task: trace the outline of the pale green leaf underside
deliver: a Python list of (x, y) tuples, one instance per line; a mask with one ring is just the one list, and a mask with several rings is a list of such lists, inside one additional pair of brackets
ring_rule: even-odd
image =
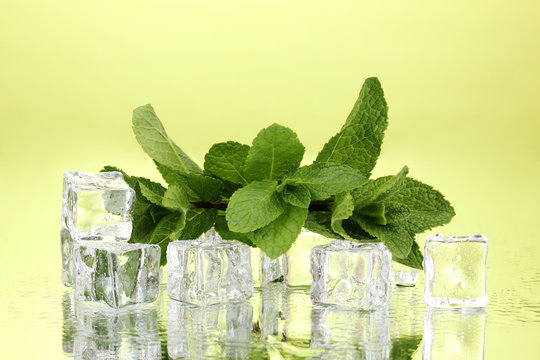
[(162, 204), (165, 208), (176, 211), (186, 212), (190, 205), (186, 191), (182, 188), (176, 185), (170, 185), (163, 197)]
[(157, 205), (161, 205), (162, 199), (166, 189), (162, 185), (143, 178), (139, 178), (138, 181), (142, 195), (150, 202)]
[(204, 167), (205, 171), (222, 179), (241, 185), (247, 185), (248, 181), (244, 174), (244, 167), (247, 155), (250, 149), (248, 145), (241, 144), (237, 142), (229, 141), (227, 142), (214, 144), (205, 156)]
[(243, 233), (255, 230), (268, 224), (279, 216), (283, 211), (283, 205), (277, 194), (277, 181), (264, 180), (262, 181), (255, 181), (244, 187), (236, 191), (232, 196), (226, 211), (226, 217), (230, 231)]
[(368, 181), (360, 186), (359, 188), (355, 189), (351, 192), (353, 196), (355, 205), (358, 208), (383, 201), (394, 195), (400, 188), (408, 172), (408, 168), (405, 166), (399, 173), (393, 176), (387, 176)]
[(354, 240), (347, 233), (344, 229), (342, 225), (342, 221), (350, 218), (353, 214), (354, 209), (353, 198), (349, 192), (342, 192), (344, 193), (337, 194), (334, 198), (334, 202), (332, 210), (331, 226), (334, 231), (342, 236), (347, 239)]
[(147, 154), (156, 161), (172, 168), (186, 173), (193, 172), (202, 172), (201, 168), (169, 138), (162, 124), (151, 105), (145, 105), (135, 109), (133, 113), (133, 130), (137, 140)]
[(272, 180), (279, 180), (285, 175), (295, 170), (299, 166), (304, 154), (304, 147), (300, 142), (297, 136), (292, 130), (277, 124), (273, 124), (267, 128), (260, 131), (254, 140), (246, 159), (245, 164), (245, 174), (247, 179), (251, 181), (267, 179)]

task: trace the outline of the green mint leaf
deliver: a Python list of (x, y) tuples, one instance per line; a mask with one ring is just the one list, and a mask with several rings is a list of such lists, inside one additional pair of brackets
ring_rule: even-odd
[(146, 199), (152, 203), (157, 205), (161, 205), (162, 199), (164, 195), (166, 190), (163, 186), (158, 183), (156, 183), (144, 178), (137, 178), (140, 188), (141, 192), (145, 199)]
[(205, 156), (204, 168), (206, 172), (218, 177), (218, 178), (242, 185), (247, 185), (248, 181), (244, 174), (244, 165), (250, 149), (248, 145), (241, 144), (237, 142), (229, 141), (227, 142), (214, 144)]
[(173, 212), (162, 218), (152, 232), (149, 243), (159, 245), (161, 249), (161, 266), (167, 265), (166, 251), (167, 253), (167, 247), (170, 242), (176, 240), (181, 232), (185, 224), (185, 212)]
[(401, 222), (405, 221), (411, 214), (411, 211), (407, 205), (402, 204), (390, 203), (386, 203), (385, 206), (385, 217), (388, 223)]
[(246, 159), (245, 164), (245, 172), (246, 178), (250, 181), (269, 179), (270, 180), (279, 180), (285, 175), (297, 169), (303, 157), (304, 151), (304, 147), (299, 140), (296, 134), (290, 129), (277, 124), (273, 124), (267, 128), (260, 131), (254, 140)]
[(155, 205), (146, 202), (138, 201), (136, 197), (136, 200), (133, 207), (133, 216), (135, 217), (143, 215), (147, 212), (151, 210), (151, 208), (155, 206)]
[(154, 160), (157, 169), (160, 173), (165, 181), (169, 185), (174, 185), (183, 186), (187, 185), (187, 181), (185, 177), (185, 173), (181, 171), (173, 169), (158, 162)]
[(215, 229), (223, 239), (228, 240), (234, 240), (239, 241), (253, 247), (255, 246), (249, 237), (250, 233), (239, 233), (230, 231), (228, 227), (227, 221), (224, 215), (217, 215), (215, 222)]
[(190, 203), (186, 191), (182, 188), (175, 185), (171, 185), (166, 191), (163, 197), (162, 202), (162, 206), (170, 210), (182, 212), (186, 212), (190, 205)]
[(355, 205), (356, 208), (360, 208), (368, 205), (386, 200), (395, 194), (401, 187), (409, 169), (405, 166), (399, 173), (394, 176), (387, 176), (368, 181), (352, 191)]
[(189, 240), (196, 239), (211, 228), (215, 221), (217, 213), (216, 209), (197, 208), (188, 210), (186, 214), (186, 221), (185, 226), (182, 231), (178, 237), (179, 240)]
[(150, 214), (154, 222), (157, 223), (166, 215), (167, 215), (171, 212), (170, 211), (160, 206), (153, 205), (150, 209)]
[(143, 149), (151, 158), (160, 163), (175, 169), (186, 173), (193, 172), (202, 172), (199, 166), (170, 139), (151, 105), (145, 105), (135, 109), (133, 113), (133, 130), (137, 140)]
[(336, 194), (356, 188), (363, 184), (367, 179), (351, 168), (347, 166), (343, 165), (327, 163), (316, 163), (311, 165), (302, 167), (289, 177), (284, 180), (284, 184), (303, 185), (307, 187), (311, 194), (311, 201), (324, 200)]
[(331, 213), (327, 211), (314, 211), (308, 213), (304, 226), (307, 229), (312, 232), (320, 234), (330, 239), (343, 239), (342, 236), (334, 232), (331, 226)]
[(150, 243), (150, 238), (155, 227), (157, 225), (154, 221), (149, 211), (140, 215), (134, 215), (132, 227), (132, 233), (129, 242), (134, 243)]
[(255, 181), (244, 187), (236, 191), (231, 198), (226, 211), (226, 217), (228, 224), (230, 230), (243, 233), (249, 232), (260, 228), (268, 224), (282, 214), (284, 210), (282, 202), (279, 198), (276, 190), (278, 182), (269, 180), (262, 181)]
[(342, 221), (342, 226), (345, 231), (349, 236), (351, 238), (355, 241), (362, 242), (369, 242), (378, 241), (375, 237), (366, 232), (353, 218), (354, 214), (353, 213), (353, 217)]
[(281, 215), (269, 224), (259, 229), (254, 231), (250, 237), (254, 244), (268, 255), (272, 260), (285, 253), (295, 241), (300, 233), (306, 219), (308, 211), (306, 208), (296, 207), (288, 204)]
[(303, 208), (308, 208), (311, 200), (311, 195), (308, 188), (302, 185), (295, 186), (293, 185), (286, 185), (283, 190), (282, 195), (283, 200), (291, 205)]
[(344, 193), (337, 194), (334, 198), (334, 203), (332, 207), (331, 224), (333, 231), (339, 234), (346, 239), (353, 240), (346, 232), (342, 225), (342, 221), (350, 218), (353, 214), (354, 208), (353, 199), (350, 192), (342, 192)]
[(220, 180), (207, 176), (199, 174), (192, 174), (194, 173), (186, 175), (187, 184), (191, 191), (195, 194), (195, 198), (189, 200), (194, 201), (201, 201), (215, 203), (219, 202), (221, 199), (221, 193), (223, 189), (223, 184)]
[(413, 241), (410, 253), (408, 255), (406, 258), (393, 257), (393, 261), (395, 261), (404, 265), (421, 270), (423, 270), (423, 256), (420, 250), (419, 246), (416, 241)]
[(386, 211), (386, 207), (384, 203), (375, 203), (362, 208), (356, 210), (356, 213), (365, 217), (369, 218), (371, 222), (381, 225), (386, 225), (388, 222), (385, 213)]
[(387, 112), (388, 108), (386, 103), (381, 85), (377, 78), (368, 78), (365, 82), (360, 92), (358, 99), (346, 121), (345, 125), (339, 133), (329, 140), (318, 155), (316, 159), (316, 163), (331, 163), (344, 164), (358, 170), (362, 175), (369, 177), (379, 155), (382, 142), (387, 124)]
[(454, 209), (441, 193), (429, 186), (411, 178), (406, 178), (401, 188), (388, 202), (406, 205), (410, 211), (410, 215), (405, 219), (404, 223), (406, 228), (410, 233), (417, 234), (445, 224), (449, 222), (455, 214)]
[(383, 242), (390, 251), (392, 252), (393, 256), (401, 258), (406, 258), (411, 250), (413, 240), (403, 225), (399, 223), (394, 223), (385, 225), (381, 225), (373, 223), (364, 217), (355, 215), (353, 218), (366, 232)]

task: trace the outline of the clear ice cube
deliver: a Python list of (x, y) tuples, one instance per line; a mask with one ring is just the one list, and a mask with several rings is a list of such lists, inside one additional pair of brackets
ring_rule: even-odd
[(105, 303), (114, 308), (118, 308), (133, 304), (154, 302), (159, 295), (160, 259), (160, 247), (156, 245), (121, 243), (113, 243), (93, 241), (78, 242), (73, 248), (73, 259), (76, 271), (75, 288), (76, 298), (81, 301), (99, 301)]
[(111, 238), (129, 240), (132, 229), (132, 209), (135, 197), (135, 191), (128, 186), (120, 172), (87, 173), (71, 171), (64, 172), (63, 193), (62, 220), (63, 227), (69, 230), (73, 239), (78, 240), (100, 240)]
[(167, 305), (168, 333), (167, 351), (170, 359), (199, 359), (210, 358), (245, 359), (250, 358), (250, 350), (249, 345), (251, 340), (253, 312), (252, 306), (247, 302), (214, 304), (210, 306), (202, 307), (173, 300), (169, 300)]
[(264, 252), (257, 248), (251, 248), (251, 263), (253, 275), (253, 282), (255, 287), (260, 287), (283, 278), (283, 256), (276, 259), (270, 259)]
[(251, 263), (251, 252), (250, 247), (237, 241), (224, 240), (216, 234), (210, 232), (196, 240), (183, 240), (170, 242), (167, 249), (168, 272), (167, 293), (170, 298), (188, 303), (200, 305), (209, 305), (229, 301), (240, 301), (248, 299), (253, 293), (253, 285)]
[(74, 243), (73, 239), (69, 230), (62, 228), (60, 236), (61, 238), (61, 246), (62, 264), (61, 279), (64, 285), (70, 287), (74, 287), (75, 283), (75, 269), (72, 256), (73, 249)]
[(380, 309), (368, 312), (360, 312), (333, 306), (314, 305), (311, 314), (312, 323), (311, 332), (311, 348), (325, 350), (320, 358), (327, 359), (389, 359), (392, 346), (390, 335), (390, 319), (387, 308)]
[(141, 359), (156, 360), (161, 359), (161, 344), (159, 334), (159, 311), (157, 306), (148, 306), (140, 305), (118, 310), (86, 302), (78, 302), (76, 306), (75, 316), (77, 329), (74, 342), (74, 359), (104, 359)]
[(314, 303), (331, 304), (349, 307), (354, 307), (366, 310), (373, 309), (386, 305), (391, 297), (390, 276), (392, 257), (387, 248), (381, 243), (361, 243), (342, 240), (336, 240), (329, 244), (315, 247), (311, 252), (311, 271), (313, 279), (311, 290), (311, 298)]
[(392, 264), (391, 281), (401, 286), (413, 286), (417, 283), (418, 277), (418, 273), (417, 269), (412, 268), (396, 262), (393, 262)]
[(284, 282), (289, 286), (310, 286), (312, 280), (310, 272), (310, 250), (316, 246), (327, 244), (333, 240), (331, 240), (319, 234), (307, 231), (302, 231), (301, 233), (288, 251), (282, 257), (284, 277)]
[(484, 235), (478, 234), (474, 235), (448, 236), (438, 234), (427, 238), (424, 251), (424, 268), (425, 276), (424, 303), (429, 306), (438, 307), (486, 307), (488, 299), (486, 284), (487, 271), (486, 266), (488, 250), (488, 240)]
[(485, 336), (487, 315), (483, 308), (473, 310), (469, 309), (465, 311), (458, 311), (450, 309), (440, 309), (427, 307), (424, 317), (424, 334), (423, 359), (427, 360), (432, 359), (485, 359)]

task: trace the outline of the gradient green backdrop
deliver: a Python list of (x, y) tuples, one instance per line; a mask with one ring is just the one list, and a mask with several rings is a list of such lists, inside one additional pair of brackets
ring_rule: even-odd
[(366, 76), (379, 76), (390, 107), (389, 127), (375, 176), (396, 172), (404, 165), (411, 167), (410, 175), (436, 186), (454, 204), (457, 214), (453, 222), (440, 231), (450, 234), (485, 233), (490, 239), (487, 358), (532, 358), (540, 353), (540, 279), (538, 221), (540, 166), (540, 63), (538, 1), (412, 1), (396, 0), (312, 1), (298, 0), (202, 1), (164, 0), (72, 1), (0, 0), (0, 171), (2, 242), (0, 250), (0, 350), (5, 358), (62, 357), (61, 338), (44, 325), (47, 309), (59, 309), (59, 298), (44, 307), (36, 302), (36, 294), (18, 293), (36, 281), (36, 292), (47, 299), (48, 293), (38, 286), (41, 278), (59, 275), (60, 261), (59, 241), (62, 173), (66, 170), (97, 171), (105, 164), (116, 165), (132, 173), (160, 179), (131, 132), (131, 110), (137, 106), (151, 102), (174, 140), (200, 164), (207, 149), (216, 141), (235, 140), (249, 144), (260, 128), (276, 122), (294, 129), (306, 147), (305, 162), (311, 161), (327, 139), (341, 127)]

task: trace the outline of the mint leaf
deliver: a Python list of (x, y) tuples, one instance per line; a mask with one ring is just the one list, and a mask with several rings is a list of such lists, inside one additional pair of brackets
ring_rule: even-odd
[(185, 173), (181, 171), (173, 169), (158, 162), (154, 160), (157, 169), (160, 173), (165, 181), (169, 185), (177, 185), (182, 186), (187, 185), (187, 181), (185, 178)]
[(183, 240), (189, 240), (196, 239), (202, 234), (210, 229), (213, 225), (216, 218), (217, 213), (217, 209), (211, 209), (197, 208), (188, 210), (186, 214), (186, 221), (185, 226), (180, 234), (179, 233), (178, 239)]
[(159, 206), (153, 205), (150, 209), (150, 211), (149, 212), (152, 218), (155, 223), (159, 222), (164, 216), (170, 213), (170, 211), (164, 208)]
[(217, 215), (215, 222), (215, 229), (223, 239), (228, 240), (234, 240), (239, 241), (248, 245), (254, 248), (254, 245), (248, 235), (252, 233), (239, 233), (230, 231), (225, 216), (221, 215)]
[(272, 180), (279, 180), (285, 175), (295, 170), (299, 166), (304, 154), (304, 147), (300, 142), (297, 136), (292, 130), (277, 124), (273, 124), (267, 128), (260, 131), (254, 140), (246, 159), (245, 164), (245, 172), (246, 178), (250, 181), (267, 179)]
[(141, 201), (137, 201), (137, 197), (133, 207), (133, 215), (134, 217), (138, 216), (143, 215), (153, 207), (156, 205), (153, 205), (153, 204)]
[(381, 225), (386, 225), (388, 222), (386, 218), (385, 211), (386, 213), (386, 207), (384, 203), (375, 203), (362, 208), (356, 210), (356, 213), (365, 217), (369, 218), (371, 222)]
[(162, 124), (151, 105), (145, 105), (135, 109), (133, 113), (133, 130), (137, 140), (143, 149), (150, 157), (156, 161), (172, 168), (186, 173), (193, 172), (202, 172), (199, 166), (172, 141), (167, 134)]
[(247, 185), (248, 181), (244, 174), (244, 165), (250, 149), (249, 145), (244, 145), (237, 142), (230, 141), (223, 143), (218, 143), (213, 145), (205, 156), (204, 167), (205, 171), (222, 179), (241, 185)]
[(150, 213), (150, 211), (148, 211), (141, 215), (134, 216), (132, 227), (132, 233), (129, 242), (134, 243), (149, 243), (153, 231), (156, 225), (153, 218)]
[(408, 206), (402, 204), (390, 203), (385, 204), (385, 217), (388, 223), (401, 222), (405, 220), (411, 215), (411, 211)]
[(347, 233), (344, 229), (342, 225), (342, 221), (350, 218), (353, 214), (354, 209), (353, 198), (349, 192), (342, 192), (344, 193), (337, 194), (334, 198), (334, 203), (332, 209), (331, 222), (331, 226), (334, 232), (338, 233), (346, 239), (350, 240), (354, 240)]
[(163, 197), (162, 202), (162, 206), (170, 210), (182, 212), (186, 212), (190, 205), (187, 194), (184, 189), (180, 187), (175, 185), (171, 185), (166, 191)]
[(277, 218), (284, 210), (282, 202), (276, 194), (277, 182), (269, 180), (255, 181), (244, 187), (236, 191), (231, 198), (226, 211), (226, 217), (228, 224), (230, 230), (243, 233), (253, 231), (266, 225)]
[(318, 155), (315, 162), (318, 163), (331, 163), (344, 164), (358, 170), (362, 175), (369, 177), (379, 155), (382, 142), (387, 124), (387, 106), (381, 85), (377, 78), (367, 78), (360, 92), (358, 99), (346, 121), (345, 125), (339, 133), (329, 140)]
[(223, 188), (223, 184), (220, 180), (204, 175), (191, 173), (191, 174), (186, 175), (187, 184), (190, 189), (195, 195), (195, 198), (191, 201), (201, 201), (215, 203), (219, 202), (221, 199), (221, 193)]
[(163, 243), (167, 243), (171, 241), (176, 239), (181, 232), (185, 224), (186, 218), (184, 212), (172, 212), (161, 219), (155, 228), (152, 234), (150, 241), (151, 244), (156, 244), (161, 246)]
[(284, 180), (284, 184), (299, 185), (305, 185), (311, 194), (311, 200), (324, 200), (336, 194), (356, 188), (363, 184), (367, 179), (351, 168), (347, 166), (343, 165), (327, 163), (316, 163), (311, 165), (302, 167), (289, 177)]
[(330, 239), (343, 239), (342, 236), (334, 232), (331, 226), (331, 213), (326, 211), (316, 211), (308, 213), (304, 226), (307, 229), (312, 232), (320, 234)]
[(383, 201), (392, 196), (400, 189), (408, 172), (407, 166), (405, 166), (399, 173), (394, 176), (387, 176), (378, 178), (374, 180), (369, 180), (356, 189), (352, 190), (352, 194), (354, 199), (355, 207), (360, 208), (375, 203)]
[(373, 223), (361, 216), (354, 216), (354, 220), (368, 233), (383, 242), (395, 257), (406, 258), (410, 252), (413, 241), (412, 237), (410, 236), (405, 227), (399, 223), (394, 223), (385, 225), (381, 225)]
[(392, 260), (404, 265), (421, 270), (423, 270), (423, 256), (420, 250), (419, 246), (416, 241), (413, 241), (410, 253), (408, 255), (406, 258), (401, 258), (394, 256)]
[(140, 188), (141, 192), (145, 199), (146, 199), (152, 203), (157, 205), (161, 205), (162, 199), (165, 193), (166, 189), (161, 185), (144, 178), (137, 178)]
[(254, 244), (268, 255), (272, 260), (285, 253), (291, 246), (297, 238), (300, 233), (307, 216), (307, 209), (293, 206), (288, 204), (281, 215), (269, 224), (259, 229), (254, 231), (250, 237)]
[(421, 233), (434, 227), (443, 225), (449, 222), (455, 214), (454, 210), (448, 201), (444, 198), (442, 194), (430, 186), (411, 178), (406, 178), (401, 188), (389, 201), (390, 202), (405, 205), (409, 208), (410, 214), (404, 221), (405, 227), (409, 232), (414, 234)]
[(307, 187), (300, 185), (296, 186), (292, 185), (286, 185), (283, 190), (282, 195), (283, 200), (291, 205), (303, 208), (308, 208), (311, 200), (311, 195)]

